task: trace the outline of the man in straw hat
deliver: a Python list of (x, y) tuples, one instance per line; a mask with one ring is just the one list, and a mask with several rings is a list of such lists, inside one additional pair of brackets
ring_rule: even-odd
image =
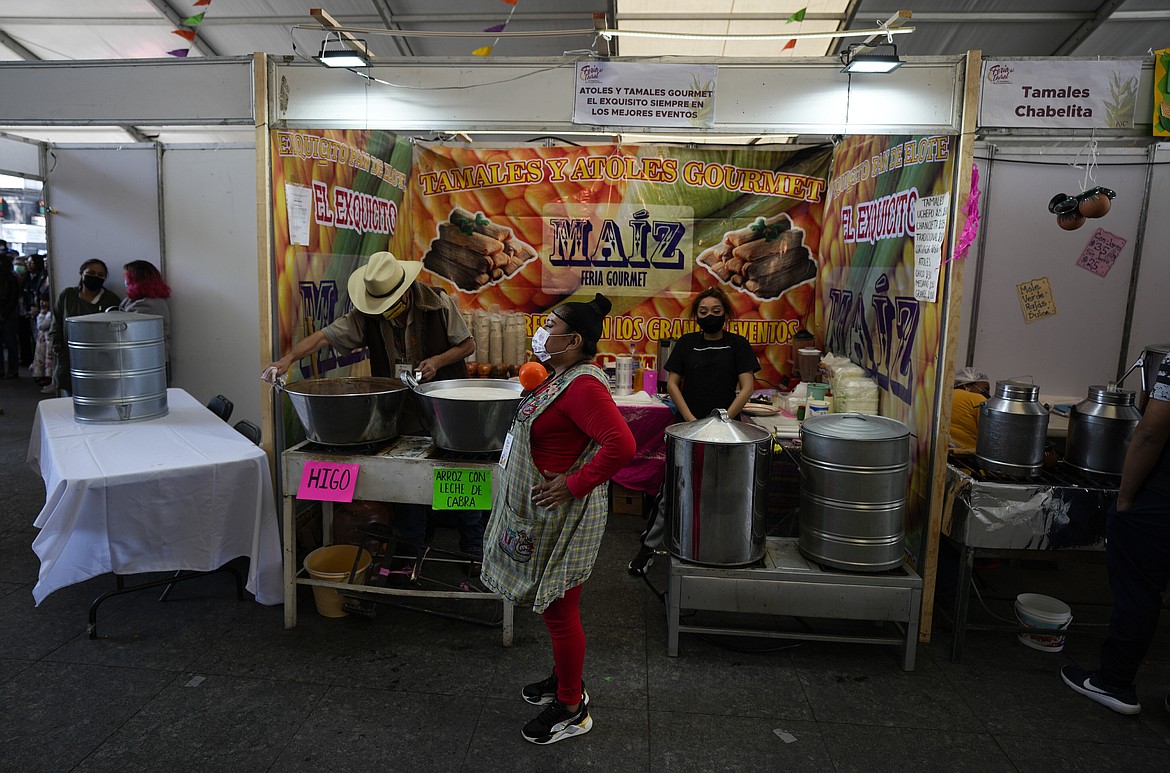
[[(273, 379), (286, 373), (293, 363), (329, 345), (342, 354), (368, 346), (372, 376), (396, 377), (403, 371), (421, 374), (422, 381), (466, 378), (465, 358), (475, 351), (475, 343), (454, 301), (443, 291), (415, 281), (422, 268), (422, 262), (398, 260), (391, 252), (376, 252), (367, 263), (352, 273), (348, 281), (348, 294), (354, 308), (331, 324), (298, 342), (285, 356), (270, 364), (264, 371), (264, 378)], [(403, 542), (412, 547), (422, 543), (429, 507), (399, 503), (395, 508), (395, 520)], [(461, 548), (476, 555), (482, 552), (482, 514), (478, 510), (458, 513)], [(400, 428), (407, 433), (422, 428), (417, 413), (409, 412), (400, 420)]]
[(455, 303), (446, 293), (415, 281), (422, 267), (422, 262), (397, 260), (390, 252), (373, 253), (367, 263), (353, 272), (348, 281), (349, 296), (354, 308), (336, 321), (299, 342), (285, 356), (269, 365), (278, 376), (286, 373), (293, 363), (329, 345), (342, 354), (364, 347), (369, 347), (371, 375), (396, 378), (401, 371), (420, 372), (423, 381), (466, 378), (464, 359), (475, 350), (474, 341)]

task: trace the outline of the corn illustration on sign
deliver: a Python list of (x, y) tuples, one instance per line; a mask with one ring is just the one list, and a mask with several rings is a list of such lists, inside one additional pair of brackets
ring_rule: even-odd
[(1163, 49), (1155, 52), (1154, 84), (1153, 95), (1154, 101), (1152, 123), (1154, 136), (1170, 136), (1170, 49)]

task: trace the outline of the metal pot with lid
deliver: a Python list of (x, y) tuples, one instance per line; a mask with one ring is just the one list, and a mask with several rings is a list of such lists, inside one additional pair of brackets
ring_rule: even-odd
[(1015, 477), (1033, 477), (1042, 470), (1049, 416), (1048, 412), (1038, 401), (1039, 389), (1036, 385), (1013, 381), (999, 381), (996, 385), (996, 394), (981, 405), (976, 447), (976, 458), (982, 469)]
[(804, 421), (802, 428), (799, 550), (815, 562), (840, 569), (863, 572), (881, 572), (897, 567), (903, 560), (903, 539), (910, 460), (910, 429), (900, 421), (876, 415), (851, 413), (817, 415)]
[(765, 550), (766, 489), (771, 459), (771, 435), (765, 429), (731, 420), (725, 410), (717, 409), (705, 418), (666, 427), (667, 467), (665, 486), (668, 537), (667, 544), (672, 555), (686, 561), (713, 566), (742, 566), (761, 560)]
[(1070, 410), (1065, 461), (1072, 466), (1091, 472), (1120, 476), (1129, 439), (1141, 418), (1141, 414), (1135, 406), (1136, 392), (1129, 390), (1111, 389), (1106, 386), (1089, 386), (1088, 397)]

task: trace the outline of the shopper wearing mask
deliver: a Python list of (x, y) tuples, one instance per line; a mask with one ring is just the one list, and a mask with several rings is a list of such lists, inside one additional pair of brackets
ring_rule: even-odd
[(591, 574), (605, 526), (608, 509), (607, 481), (633, 457), (635, 441), (609, 393), (605, 374), (592, 362), (611, 303), (599, 293), (589, 303), (571, 302), (555, 308), (532, 339), (532, 351), (551, 370), (548, 379), (523, 397), (499, 460), (503, 471), (489, 522), (481, 577), (485, 585), (518, 605), (528, 605), (543, 618), (552, 642), (554, 669), (550, 677), (522, 688), (523, 700), (546, 708), (522, 729), (524, 739), (543, 746), (590, 731), (592, 724), (582, 677), (586, 644), (578, 607), (582, 586)]
[(82, 264), (79, 272), (80, 280), (78, 286), (67, 288), (60, 293), (55, 304), (52, 327), (50, 334), (54, 358), (54, 380), (57, 388), (69, 395), (72, 391), (69, 356), (65, 327), (67, 318), (101, 312), (118, 306), (121, 300), (119, 296), (103, 287), (109, 273), (106, 265), (101, 259), (89, 259)]
[(0, 254), (0, 348), (6, 355), (6, 361), (3, 373), (5, 378), (16, 378), (19, 374), (20, 357), (18, 332), (20, 316), (20, 280), (14, 272), (12, 253), (6, 251)]
[(171, 359), (171, 317), (167, 300), (171, 294), (171, 289), (157, 268), (150, 261), (136, 260), (124, 265), (124, 282), (127, 288), (127, 298), (118, 306), (121, 311), (162, 316), (164, 336), (164, 349), (166, 369), (166, 381), (168, 388), (172, 382)]
[[(728, 298), (719, 287), (712, 287), (699, 293), (691, 304), (691, 315), (699, 327), (698, 331), (684, 334), (673, 348), (665, 367), (668, 372), (667, 390), (685, 422), (708, 417), (715, 409), (725, 409), (730, 418), (736, 418), (747, 403), (754, 389), (754, 373), (760, 369), (759, 362), (746, 338), (725, 329), (733, 314)], [(652, 563), (654, 550), (662, 545), (665, 525), (665, 498), (661, 489), (651, 508), (651, 516), (638, 551), (627, 567), (630, 574), (643, 575)]]

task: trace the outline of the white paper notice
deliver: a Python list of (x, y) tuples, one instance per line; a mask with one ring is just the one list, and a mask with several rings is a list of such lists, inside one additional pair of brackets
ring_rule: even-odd
[(310, 237), (310, 223), (311, 189), (304, 187), (287, 183), (285, 185), (287, 218), (290, 244), (308, 245)]
[(575, 89), (573, 121), (580, 124), (653, 127), (713, 127), (718, 67), (713, 65), (603, 62), (578, 62)]
[(949, 193), (918, 198), (914, 207), (915, 226), (914, 249), (914, 292), (916, 300), (934, 302), (937, 298), (937, 294), (949, 205)]

